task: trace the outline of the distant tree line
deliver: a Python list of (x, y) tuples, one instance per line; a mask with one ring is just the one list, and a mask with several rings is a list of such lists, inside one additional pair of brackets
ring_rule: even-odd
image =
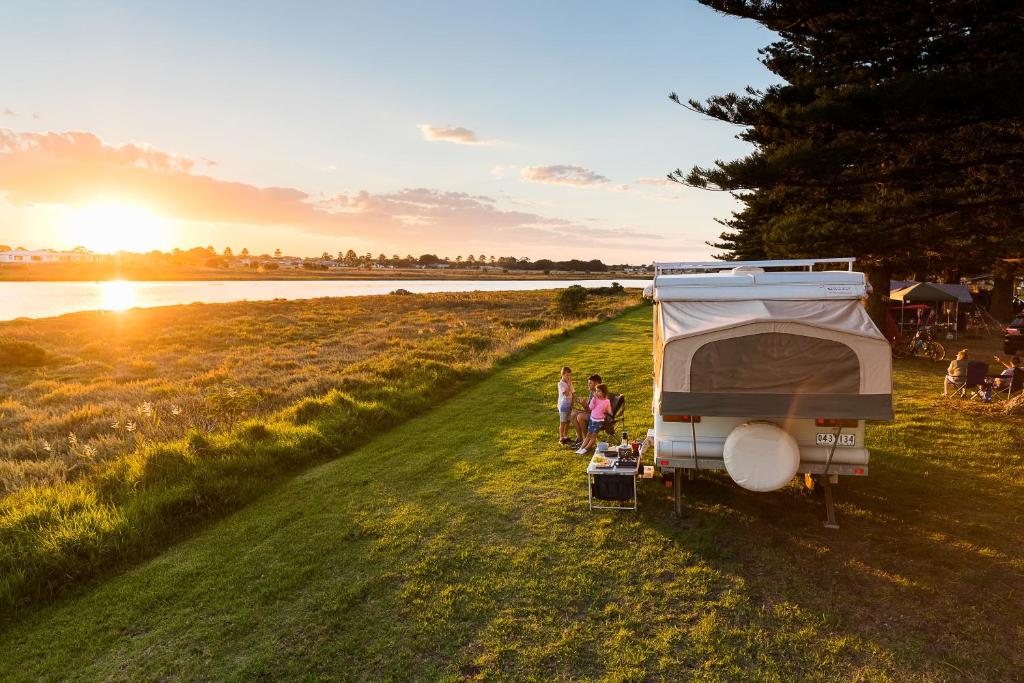
[(761, 50), (761, 62), (782, 81), (761, 90), (752, 88), (699, 101), (670, 95), (680, 106), (742, 128), (738, 136), (755, 149), (743, 158), (669, 174), (670, 179), (698, 188), (733, 193), (742, 207), (722, 222), (726, 229), (714, 245), (729, 259), (854, 256), (874, 287), (869, 309), (875, 321), (881, 321), (891, 278), (956, 282), (967, 274), (994, 273), (991, 311), (1003, 320), (1011, 315), (1014, 277), (1024, 269), (1024, 37), (1024, 15), (1019, 2), (992, 0), (928, 0), (910, 3), (893, 0), (822, 2), (815, 0), (697, 0), (723, 14), (750, 19), (779, 34), (777, 40)]
[(242, 266), (256, 269), (271, 270), (278, 269), (282, 261), (309, 270), (326, 270), (332, 267), (367, 268), (442, 268), (499, 269), (503, 271), (567, 271), (597, 273), (647, 267), (624, 264), (607, 265), (598, 259), (587, 260), (573, 259), (556, 261), (549, 259), (532, 260), (526, 257), (499, 256), (482, 254), (450, 257), (427, 253), (416, 256), (409, 254), (404, 256), (379, 254), (375, 256), (368, 252), (361, 255), (351, 249), (333, 254), (324, 251), (319, 257), (292, 257), (284, 255), (279, 248), (272, 254), (252, 254), (248, 248), (243, 247), (237, 253), (229, 246), (219, 251), (210, 245), (188, 249), (174, 249), (168, 252), (156, 251), (141, 253), (121, 252), (108, 258), (121, 265), (150, 267), (181, 266), (224, 268)]

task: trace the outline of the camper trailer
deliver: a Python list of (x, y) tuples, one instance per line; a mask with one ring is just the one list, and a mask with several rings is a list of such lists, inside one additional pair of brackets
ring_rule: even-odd
[(674, 489), (678, 514), (683, 474), (691, 478), (701, 470), (725, 470), (738, 485), (753, 491), (772, 491), (787, 485), (799, 473), (809, 487), (822, 486), (825, 496), (828, 526), (836, 526), (831, 486), (842, 476), (868, 476), (870, 455), (864, 444), (865, 420), (892, 420), (891, 347), (869, 317), (861, 301), (868, 293), (865, 274), (853, 271), (853, 258), (767, 261), (655, 264), (655, 279), (644, 293), (654, 301), (654, 428), (650, 434), (657, 469)]

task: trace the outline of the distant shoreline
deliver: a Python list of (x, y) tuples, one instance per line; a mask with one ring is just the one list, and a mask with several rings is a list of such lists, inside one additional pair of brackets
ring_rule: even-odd
[(499, 272), (470, 269), (399, 269), (324, 271), (311, 271), (307, 270), (252, 272), (234, 269), (196, 268), (167, 269), (161, 270), (138, 268), (100, 268), (38, 265), (34, 266), (0, 266), (0, 282), (88, 282), (123, 280), (140, 282), (195, 281), (311, 281), (334, 280), (479, 280), (483, 281), (506, 280), (566, 280), (647, 279), (652, 276), (647, 273), (627, 273), (620, 271), (595, 272), (543, 271), (517, 271)]

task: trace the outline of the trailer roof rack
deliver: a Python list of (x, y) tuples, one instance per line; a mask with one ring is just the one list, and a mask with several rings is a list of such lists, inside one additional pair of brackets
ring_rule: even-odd
[(669, 271), (719, 271), (742, 267), (759, 268), (804, 268), (808, 271), (813, 271), (815, 265), (824, 264), (846, 264), (846, 271), (852, 271), (856, 259), (852, 257), (839, 257), (835, 258), (801, 259), (742, 261), (671, 262), (653, 263), (656, 275)]

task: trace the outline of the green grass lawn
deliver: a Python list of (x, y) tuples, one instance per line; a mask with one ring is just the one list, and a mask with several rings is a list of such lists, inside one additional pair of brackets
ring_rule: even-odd
[(656, 480), (643, 482), (640, 513), (587, 511), (585, 460), (556, 445), (555, 385), (559, 366), (568, 362), (580, 376), (599, 370), (613, 389), (629, 395), (629, 430), (641, 434), (650, 424), (650, 311), (644, 308), (546, 347), (347, 455), (303, 474), (154, 559), (26, 616), (0, 635), (0, 679), (317, 678), (365, 679), (846, 680), (1015, 680), (1024, 665), (1024, 546), (1024, 465), (1022, 420), (962, 409), (937, 397), (943, 366), (910, 361), (897, 365), (897, 423), (870, 427), (871, 477), (838, 486), (840, 531), (824, 530), (821, 498), (793, 486), (767, 495), (744, 492), (719, 473), (687, 482), (684, 517), (673, 518), (670, 494)]

